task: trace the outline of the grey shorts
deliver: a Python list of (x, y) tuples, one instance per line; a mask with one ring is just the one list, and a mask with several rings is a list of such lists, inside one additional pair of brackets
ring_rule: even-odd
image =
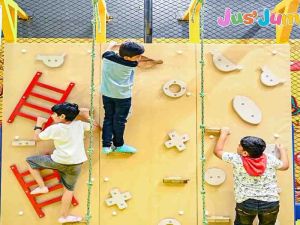
[(77, 180), (81, 170), (82, 163), (80, 164), (74, 164), (70, 165), (62, 164), (55, 162), (51, 159), (50, 155), (40, 155), (36, 156), (32, 156), (27, 158), (26, 160), (32, 169), (52, 169), (57, 170), (60, 176), (61, 180), (60, 180), (66, 189), (73, 191)]

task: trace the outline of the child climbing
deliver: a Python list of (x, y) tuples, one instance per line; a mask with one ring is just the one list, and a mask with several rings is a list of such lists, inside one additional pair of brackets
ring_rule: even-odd
[[(144, 47), (134, 42), (128, 41), (123, 43), (119, 46), (115, 43), (110, 43), (109, 47), (103, 55), (102, 77), (101, 90), (103, 103), (105, 114), (102, 130), (102, 153), (108, 154), (114, 151), (124, 153), (134, 153), (137, 151), (134, 147), (124, 144), (124, 137), (125, 125), (127, 121), (127, 117), (131, 106), (132, 89), (135, 71), (135, 69), (138, 65), (138, 62), (144, 52)], [(119, 47), (119, 54), (117, 54), (112, 50), (117, 48)]]
[(237, 149), (237, 153), (231, 153), (222, 151), (230, 133), (229, 128), (222, 128), (220, 136), (214, 149), (214, 153), (216, 156), (224, 161), (233, 165), (234, 187), (236, 203), (236, 216), (234, 225), (248, 225), (252, 224), (257, 214), (258, 216), (260, 225), (275, 225), (279, 209), (279, 197), (277, 183), (276, 170), (286, 170), (290, 167), (286, 150), (280, 144), (276, 145), (280, 153), (280, 160), (275, 157), (275, 156), (263, 153), (266, 147), (265, 141), (260, 138), (251, 136), (247, 136), (241, 139)]
[(78, 114), (85, 120), (89, 120), (89, 110), (85, 108), (78, 109), (78, 105), (65, 102), (65, 103), (54, 105), (51, 109), (53, 113), (51, 116), (55, 124), (48, 127), (42, 131), (42, 128), (47, 119), (40, 117), (38, 117), (35, 128), (34, 139), (37, 140), (54, 140), (55, 149), (51, 155), (41, 155), (28, 157), (26, 160), (29, 166), (29, 170), (39, 186), (30, 192), (32, 195), (50, 192), (48, 188), (45, 184), (39, 170), (44, 168), (57, 170), (59, 172), (64, 189), (61, 208), (61, 216), (58, 220), (59, 223), (76, 222), (83, 220), (80, 216), (69, 215), (69, 210), (73, 195), (74, 188), (79, 176), (83, 162), (87, 160), (87, 158), (84, 147), (84, 131), (90, 130), (90, 124), (79, 120), (73, 121)]

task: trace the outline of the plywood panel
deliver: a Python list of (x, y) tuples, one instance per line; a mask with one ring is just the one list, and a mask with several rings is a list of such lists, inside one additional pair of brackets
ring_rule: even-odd
[[(1, 225), (15, 224), (24, 225), (29, 223), (34, 224), (54, 224), (59, 216), (60, 204), (58, 203), (45, 207), (44, 211), (46, 215), (43, 219), (39, 219), (10, 169), (10, 165), (15, 164), (19, 167), (21, 171), (25, 169), (25, 158), (30, 156), (52, 148), (50, 143), (40, 143), (35, 147), (28, 147), (20, 148), (11, 146), (11, 142), (15, 136), (25, 139), (30, 139), (33, 135), (33, 131), (34, 121), (29, 120), (18, 116), (12, 124), (8, 124), (6, 121), (28, 85), (36, 71), (44, 72), (40, 81), (54, 86), (58, 88), (65, 89), (70, 81), (76, 84), (67, 101), (74, 102), (83, 107), (89, 107), (90, 57), (89, 51), (92, 47), (88, 44), (7, 44), (5, 47), (5, 77), (4, 81), (5, 85), (4, 94), (3, 136), (2, 155), (3, 159), (2, 168), (2, 198)], [(86, 162), (83, 167), (82, 173), (76, 187), (75, 193), (80, 205), (71, 210), (75, 214), (84, 215), (86, 210), (87, 176), (88, 170)], [(62, 67), (56, 68), (48, 68), (40, 61), (35, 60), (36, 54), (61, 54), (66, 53), (65, 62)], [(97, 197), (99, 186), (98, 173), (99, 133), (95, 133), (95, 149), (93, 167), (93, 177), (95, 178), (92, 195)], [(93, 224), (98, 224), (98, 202), (96, 198), (92, 198), (93, 216)], [(99, 68), (97, 65), (95, 82), (98, 87), (99, 73)], [(96, 93), (95, 98), (96, 107), (98, 106), (98, 96)], [(24, 211), (23, 217), (18, 215), (18, 211)], [(99, 62), (99, 47), (97, 51), (97, 62)], [(97, 107), (96, 113), (97, 119), (99, 113)], [(51, 96), (51, 92), (46, 95)]]
[[(110, 182), (100, 184), (100, 201), (101, 225), (118, 225), (123, 223), (135, 225), (146, 224), (157, 224), (164, 218), (176, 218), (183, 224), (197, 225), (196, 210), (196, 139), (195, 132), (196, 116), (195, 107), (196, 103), (195, 46), (191, 45), (153, 45), (145, 45), (146, 50), (145, 55), (152, 58), (161, 59), (165, 62), (150, 69), (138, 69), (133, 92), (133, 111), (126, 128), (126, 142), (139, 150), (134, 156), (101, 156), (100, 173), (101, 177), (110, 177)], [(115, 207), (107, 208), (103, 203), (109, 191), (112, 187), (118, 187), (124, 191), (131, 191), (133, 198), (128, 203), (128, 209), (120, 211)], [(162, 85), (172, 79), (179, 79), (187, 83), (188, 91), (192, 94), (189, 98), (185, 95), (177, 99), (173, 99), (165, 95), (162, 90)], [(167, 133), (174, 129), (180, 134), (188, 133), (192, 139), (186, 143), (186, 151), (178, 152), (175, 148), (167, 149), (163, 143), (168, 140)], [(186, 185), (176, 186), (164, 185), (162, 181), (165, 176), (181, 176), (189, 178), (190, 182)], [(184, 211), (184, 215), (180, 216), (177, 211)], [(117, 212), (118, 216), (112, 216), (113, 211)], [(177, 54), (178, 50), (182, 50), (184, 54)]]
[[(292, 156), (291, 136), (290, 103), (289, 46), (285, 45), (205, 45), (205, 91), (206, 95), (205, 100), (205, 122), (206, 126), (219, 127), (225, 126), (230, 127), (232, 133), (226, 146), (225, 150), (231, 152), (235, 152), (241, 138), (248, 135), (258, 136), (264, 139), (268, 143), (280, 143), (287, 147), (291, 160)], [(207, 191), (207, 214), (212, 216), (216, 215), (229, 216), (234, 220), (234, 212), (235, 202), (233, 196), (233, 186), (232, 167), (216, 158), (213, 154), (213, 148), (217, 138), (211, 139), (207, 136), (205, 138), (205, 149), (207, 161), (207, 168), (214, 167), (222, 168), (226, 172), (227, 176), (225, 183), (218, 187), (206, 185)], [(292, 167), (288, 171), (282, 172), (278, 172), (279, 182), (279, 186), (282, 190), (281, 197), (281, 209), (278, 220), (285, 224), (293, 224), (293, 184)], [(239, 116), (234, 112), (232, 105), (232, 98), (237, 95), (243, 95), (251, 98), (259, 107), (263, 113), (262, 122), (258, 125), (251, 125), (241, 120)], [(235, 71), (227, 73), (221, 72), (213, 65), (212, 56), (208, 53), (213, 50), (218, 50), (235, 63), (243, 65), (242, 71)], [(259, 77), (261, 72), (259, 68), (265, 64), (279, 77), (287, 80), (286, 84), (275, 87), (267, 87), (261, 84)], [(279, 134), (279, 140), (274, 139), (273, 134)], [(272, 54), (273, 49), (277, 54)], [(200, 73), (200, 67), (198, 67), (198, 73)]]

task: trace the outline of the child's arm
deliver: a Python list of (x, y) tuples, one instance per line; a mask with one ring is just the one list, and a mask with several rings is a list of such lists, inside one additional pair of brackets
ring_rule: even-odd
[(47, 119), (42, 117), (37, 117), (37, 119), (34, 131), (34, 135), (33, 139), (36, 141), (40, 141), (41, 139), (40, 140), (39, 135), (42, 131), (42, 129), (43, 125), (47, 122)]
[[(83, 118), (83, 120), (87, 121), (85, 122), (90, 122), (90, 110), (87, 108), (79, 108), (79, 116)], [(98, 128), (102, 129), (101, 128), (98, 123), (94, 120), (93, 127), (94, 125), (94, 129)]]
[(223, 149), (229, 134), (230, 134), (230, 129), (225, 127), (221, 129), (221, 132), (218, 140), (214, 149), (214, 153), (218, 158), (222, 159), (223, 151)]
[(278, 170), (282, 170), (283, 171), (288, 169), (289, 167), (289, 161), (287, 153), (287, 151), (281, 144), (277, 144), (276, 146), (280, 153), (280, 160), (282, 161), (283, 165), (279, 168), (278, 169)]
[(119, 49), (120, 45), (118, 44), (116, 44), (118, 43), (113, 41), (111, 42), (110, 42), (108, 47), (107, 48), (105, 52), (110, 51), (115, 51)]

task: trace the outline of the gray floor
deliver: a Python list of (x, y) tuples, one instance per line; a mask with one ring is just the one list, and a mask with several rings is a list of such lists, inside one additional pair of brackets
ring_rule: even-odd
[[(21, 21), (19, 24), (19, 37), (54, 38), (90, 38), (92, 30), (91, 25), (92, 10), (91, 1), (83, 0), (16, 0), (22, 8), (34, 17), (29, 21)], [(230, 26), (226, 28), (219, 27), (217, 24), (217, 17), (223, 15), (226, 7), (230, 7), (234, 13), (241, 12), (249, 12), (253, 10), (258, 10), (261, 14), (264, 8), (272, 9), (281, 0), (261, 0), (235, 1), (215, 0), (210, 0), (206, 2), (204, 17), (205, 15), (205, 33), (204, 37), (208, 39), (225, 39), (248, 38), (263, 38), (274, 39), (275, 35), (275, 27), (271, 25), (264, 28), (254, 25), (245, 26), (245, 25)], [(108, 23), (107, 30), (107, 36), (110, 38), (143, 38), (144, 17), (143, 0), (106, 0), (107, 6), (110, 15), (114, 18)], [(177, 20), (180, 14), (188, 7), (190, 0), (153, 0), (153, 34), (154, 38), (188, 38), (188, 24)], [(291, 38), (299, 38), (300, 30), (299, 26), (294, 26)]]

